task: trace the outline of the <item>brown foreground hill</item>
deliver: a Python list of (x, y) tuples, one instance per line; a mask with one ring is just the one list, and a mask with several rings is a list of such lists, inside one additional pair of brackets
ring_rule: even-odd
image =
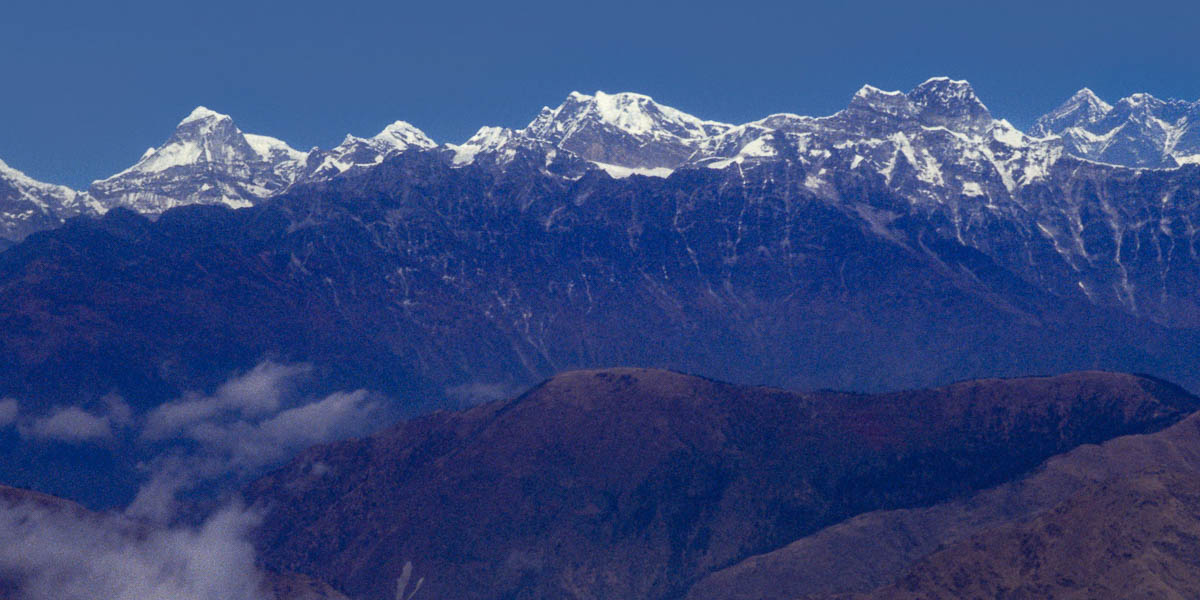
[[(880, 395), (802, 394), (764, 388), (735, 386), (669, 372), (637, 369), (567, 372), (515, 399), (414, 419), (366, 439), (314, 448), (252, 486), (246, 495), (269, 510), (257, 544), (262, 558), (275, 570), (304, 572), (364, 600), (390, 598), (404, 565), (411, 562), (425, 582), (421, 598), (678, 598), (727, 588), (704, 578), (862, 518), (940, 506), (1021, 477), (1049, 458), (1085, 444), (1162, 429), (1200, 407), (1195, 396), (1153, 378), (1107, 373), (1080, 373), (1056, 377), (965, 382), (939, 389)], [(1016, 506), (935, 535), (900, 554), (891, 576), (945, 542), (1030, 511)], [(852, 568), (842, 586), (800, 588), (802, 592), (864, 591), (892, 580), (863, 567), (860, 579)], [(735, 578), (736, 597), (775, 597), (771, 579)]]
[[(938, 507), (941, 519), (888, 512), (872, 515), (875, 532), (895, 531), (896, 524), (907, 521), (976, 523), (969, 535), (946, 536), (942, 545), (891, 576), (887, 584), (870, 592), (854, 594), (812, 594), (809, 598), (875, 600), (975, 598), (1200, 598), (1200, 457), (1200, 413), (1160, 432), (1117, 438), (1101, 445), (1084, 446), (1049, 461), (1031, 477), (987, 491), (955, 506)], [(787, 597), (796, 598), (797, 583), (813, 572), (803, 565), (807, 552), (780, 553), (773, 562), (773, 585), (763, 586), (756, 598), (774, 598), (783, 587), (789, 588)], [(1042, 507), (1034, 516), (977, 526), (1001, 504)], [(731, 578), (721, 585), (756, 585), (748, 579)], [(843, 544), (841, 550), (854, 552), (855, 544)], [(760, 580), (769, 573), (761, 570), (755, 578)]]
[(1193, 494), (1200, 477), (1200, 414), (1196, 414), (1157, 433), (1119, 437), (1099, 445), (1085, 445), (1049, 460), (1029, 476), (957, 500), (925, 508), (871, 512), (840, 523), (767, 554), (756, 556), (709, 575), (690, 590), (690, 600), (873, 598), (1194, 598), (1200, 581), (1195, 557), (1200, 556), (1200, 514)]
[(1012, 524), (986, 531), (945, 548), (918, 562), (901, 580), (872, 593), (852, 597), (863, 600), (924, 600), (1048, 598), (1085, 600), (1099, 598), (1200, 598), (1200, 473), (1179, 473), (1164, 470), (1090, 485), (1060, 505), (1028, 522)]

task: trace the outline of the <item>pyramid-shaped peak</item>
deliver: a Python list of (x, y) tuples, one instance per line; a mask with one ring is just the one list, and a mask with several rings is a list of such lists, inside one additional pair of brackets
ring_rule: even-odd
[(231, 120), (231, 116), (214, 111), (204, 106), (197, 106), (192, 112), (179, 123), (180, 126), (190, 123), (198, 121), (227, 120)]
[(1068, 102), (1084, 102), (1106, 104), (1094, 91), (1087, 87), (1083, 87), (1072, 95)]
[(1112, 110), (1113, 106), (1103, 100), (1089, 88), (1085, 87), (1075, 93), (1063, 106), (1063, 108), (1073, 109), (1081, 107), (1087, 107), (1087, 109), (1101, 114), (1106, 113)]
[(1091, 89), (1084, 87), (1075, 93), (1062, 104), (1036, 121), (1031, 131), (1032, 135), (1041, 136), (1059, 134), (1072, 127), (1087, 127), (1103, 118), (1113, 110), (1113, 106), (1099, 98)]

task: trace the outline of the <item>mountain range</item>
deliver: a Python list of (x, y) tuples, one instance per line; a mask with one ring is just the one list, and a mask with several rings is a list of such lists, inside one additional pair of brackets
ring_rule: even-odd
[[(225, 115), (197, 108), (169, 139), (127, 171), (77, 193), (4, 171), (47, 228), (57, 223), (52, 207), (79, 212), (60, 226), (28, 235), (0, 256), (0, 398), (16, 398), (30, 415), (48, 416), (59, 406), (103, 407), (113, 393), (142, 413), (191, 392), (207, 393), (265, 360), (309, 365), (316, 390), (368, 389), (388, 395), (401, 413), (414, 414), (502, 397), (564, 370), (622, 365), (668, 368), (745, 384), (874, 392), (946, 384), (960, 379), (1098, 369), (1150, 373), (1196, 389), (1200, 378), (1200, 262), (1193, 224), (1200, 220), (1200, 166), (1187, 163), (1188, 123), (1177, 119), (1164, 153), (1183, 165), (1156, 169), (1080, 158), (1061, 132), (1080, 127), (1125, 127), (1160, 107), (1127, 113), (1079, 94), (1027, 135), (992, 115), (966, 82), (934, 77), (904, 94), (864, 86), (838, 114), (817, 118), (783, 114), (736, 126), (697, 119), (636, 94), (571, 94), (558, 108), (545, 108), (522, 130), (485, 127), (461, 145), (438, 145), (403, 121), (370, 138), (349, 137), (335, 149), (296, 152), (277, 140), (243, 133)], [(55, 468), (32, 473), (16, 455), (0, 462), (0, 478), (17, 485), (56, 485)]]
[(462, 144), (439, 144), (401, 120), (371, 138), (348, 137), (333, 149), (294, 150), (278, 139), (242, 132), (228, 116), (199, 107), (133, 166), (82, 191), (37, 182), (0, 162), (0, 211), (8, 247), (0, 255), (0, 481), (123, 513), (100, 513), (31, 492), (0, 486), (0, 599), (47, 585), (45, 597), (87, 597), (165, 575), (180, 590), (226, 585), (217, 597), (340, 598), (425, 598), (653, 598), (662, 600), (1194, 596), (1200, 485), (1200, 370), (1200, 154), (1192, 128), (1198, 105), (1135, 95), (1109, 105), (1085, 89), (1024, 132), (994, 116), (966, 82), (934, 77), (903, 94), (865, 86), (830, 117), (777, 114), (741, 126), (702, 120), (637, 94), (573, 93), (520, 129), (485, 127)]
[[(502, 165), (520, 153), (538, 154), (548, 165), (568, 159), (560, 168), (563, 176), (578, 176), (583, 169), (601, 169), (618, 178), (634, 173), (662, 176), (688, 166), (728, 167), (732, 162), (778, 160), (795, 153), (820, 161), (844, 154), (853, 169), (866, 168), (882, 174), (890, 183), (900, 155), (926, 187), (992, 198), (997, 177), (1009, 194), (1039, 178), (1049, 165), (1065, 155), (1101, 163), (1140, 168), (1169, 168), (1200, 162), (1200, 101), (1161, 100), (1140, 92), (1110, 105), (1085, 88), (1035, 122), (1028, 137), (1003, 120), (995, 120), (967, 83), (942, 77), (929, 79), (906, 94), (863, 86), (843, 111), (823, 119), (780, 113), (742, 126), (703, 120), (634, 93), (584, 95), (574, 91), (556, 108), (545, 107), (529, 125), (519, 130), (487, 126), (462, 144), (438, 145), (413, 125), (398, 120), (370, 139), (348, 135), (336, 148), (298, 151), (277, 138), (241, 132), (230, 117), (200, 106), (182, 120), (163, 146), (148, 149), (133, 166), (79, 191), (33, 181), (5, 165), (0, 170), (3, 237), (11, 242), (80, 214), (99, 214), (120, 206), (151, 216), (183, 204), (212, 203), (241, 208), (281, 193), (294, 185), (335, 177), (351, 169), (368, 168), (407, 148), (453, 152), (456, 166), (471, 164), (478, 158)], [(962, 166), (969, 172), (945, 172), (946, 165)]]

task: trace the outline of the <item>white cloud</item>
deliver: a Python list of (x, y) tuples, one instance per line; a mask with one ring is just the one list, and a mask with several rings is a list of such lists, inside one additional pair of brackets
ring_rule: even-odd
[(109, 440), (114, 436), (110, 417), (91, 414), (75, 406), (60, 409), (48, 416), (37, 419), (27, 426), (21, 429), (22, 436), (36, 439), (76, 443), (82, 443)]
[(255, 566), (255, 553), (247, 534), (258, 524), (258, 516), (235, 505), (217, 511), (200, 526), (153, 530), (118, 516), (100, 515), (30, 503), (0, 504), (0, 572), (21, 583), (21, 598), (32, 600), (92, 600), (100, 597), (109, 600), (265, 600), (263, 581)]
[(284, 397), (293, 390), (298, 379), (311, 371), (311, 366), (282, 364), (266, 361), (245, 374), (233, 378), (220, 386), (211, 397), (193, 393), (179, 400), (161, 405), (148, 415), (142, 434), (145, 439), (156, 440), (171, 437), (195, 425), (206, 422), (228, 413), (248, 417), (271, 414), (279, 410)]
[(513, 383), (495, 382), (471, 382), (451, 387), (445, 389), (446, 397), (461, 406), (472, 406), (486, 402), (513, 397), (518, 394), (523, 388)]
[(243, 469), (251, 469), (281, 460), (306, 447), (362, 434), (375, 424), (373, 418), (379, 406), (365, 390), (352, 392), (337, 392), (323, 399), (285, 410), (258, 422), (244, 420), (233, 422), (210, 421), (198, 424), (185, 434), (199, 443), (206, 450), (227, 456), (229, 466)]
[[(79, 510), (33, 504), (11, 505), (0, 498), (0, 573), (6, 581), (18, 581), (22, 600), (79, 600), (101, 598), (116, 600), (263, 600), (268, 599), (247, 534), (257, 524), (257, 516), (235, 505), (212, 514), (201, 526), (169, 526), (181, 517), (179, 494), (208, 484), (217, 489), (253, 476), (309, 446), (363, 434), (378, 426), (385, 407), (380, 398), (364, 390), (338, 392), (316, 397), (297, 391), (311, 367), (267, 362), (222, 384), (210, 395), (190, 393), (139, 418), (119, 395), (105, 396), (90, 412), (78, 407), (65, 407), (43, 416), (23, 415), (16, 400), (0, 400), (0, 428), (15, 423), (22, 437), (73, 443), (128, 441), (148, 458), (140, 465), (146, 477), (133, 502), (119, 515), (98, 515)], [(328, 470), (328, 466), (312, 469), (316, 477)]]
[(384, 405), (367, 391), (336, 392), (322, 398), (306, 398), (296, 393), (297, 382), (311, 371), (306, 365), (282, 365), (268, 362), (223, 384), (210, 396), (191, 394), (153, 410), (147, 417), (138, 439), (158, 449), (159, 454), (143, 466), (150, 475), (126, 511), (129, 515), (157, 522), (168, 522), (177, 509), (175, 497), (183, 491), (214, 480), (252, 476), (265, 467), (284, 461), (306, 447), (364, 434), (376, 427)]

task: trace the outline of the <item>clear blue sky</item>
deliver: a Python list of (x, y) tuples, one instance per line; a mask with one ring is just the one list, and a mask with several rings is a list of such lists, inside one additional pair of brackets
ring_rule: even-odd
[(439, 142), (461, 142), (483, 124), (523, 126), (542, 105), (557, 105), (570, 90), (640, 91), (697, 116), (740, 123), (776, 112), (827, 114), (840, 109), (863, 82), (904, 91), (934, 74), (969, 79), (994, 113), (1023, 127), (1085, 84), (1110, 101), (1136, 91), (1194, 100), (1200, 95), (1200, 3), (1151, 0), (1068, 2), (1015, 0), (1004, 2), (935, 1), (749, 2), (614, 0), (592, 2), (538, 1), (308, 2), (211, 1), (64, 2), (8, 2), (0, 21), (0, 55), (5, 56), (0, 104), (0, 158), (39, 179), (80, 187), (132, 164), (146, 147), (159, 145), (192, 107), (202, 104), (232, 115), (244, 131), (276, 136), (301, 149), (336, 144), (347, 133), (370, 136), (395, 119), (409, 120)]

